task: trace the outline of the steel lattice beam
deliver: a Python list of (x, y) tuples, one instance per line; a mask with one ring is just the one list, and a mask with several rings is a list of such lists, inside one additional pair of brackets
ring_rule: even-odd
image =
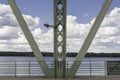
[[(54, 0), (54, 63), (55, 73), (55, 77), (65, 77), (66, 71), (66, 4), (67, 0)], [(60, 63), (62, 64), (60, 64), (61, 66), (60, 68), (58, 65)]]
[(85, 56), (87, 51), (89, 48), (89, 47), (91, 44), (100, 26), (109, 8), (112, 2), (112, 0), (106, 0), (101, 9), (101, 10), (96, 18), (96, 19), (88, 34), (79, 52), (71, 68), (68, 72), (68, 76), (73, 77), (75, 76), (75, 74), (77, 71), (82, 61)]
[(9, 3), (11, 8), (12, 9), (17, 20), (26, 38), (30, 46), (33, 51), (33, 52), (39, 63), (46, 77), (49, 76), (47, 77), (52, 77), (53, 75), (50, 70), (44, 59), (45, 58), (43, 58), (38, 46), (35, 41), (26, 23), (23, 17), (22, 16), (22, 15), (16, 4), (15, 0), (8, 0)]

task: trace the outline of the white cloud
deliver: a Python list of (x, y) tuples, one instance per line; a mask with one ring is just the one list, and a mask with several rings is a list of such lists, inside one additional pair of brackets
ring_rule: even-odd
[(110, 36), (118, 34), (119, 32), (118, 28), (114, 27), (110, 27), (108, 26), (106, 27), (102, 27), (100, 28), (98, 33), (97, 36), (99, 37), (106, 36)]
[[(9, 6), (4, 4), (0, 4), (0, 51), (4, 51), (8, 50), (11, 51), (31, 51), (31, 50), (19, 26)], [(116, 7), (105, 17), (104, 21), (101, 26), (90, 48), (89, 49), (90, 52), (119, 52), (120, 40), (120, 21), (120, 17), (117, 16), (120, 16), (120, 8)], [(78, 52), (82, 44), (90, 29), (95, 19), (95, 18), (88, 23), (85, 24), (77, 22), (77, 18), (76, 16), (68, 15), (67, 18), (67, 51), (70, 52)], [(52, 51), (53, 53), (53, 29), (49, 29), (47, 32), (40, 28), (36, 27), (32, 28), (30, 28), (32, 33), (33, 34), (35, 39), (39, 46), (41, 51)], [(40, 18), (36, 17), (32, 17), (31, 15), (27, 15), (23, 14), (23, 15), (29, 26), (29, 27), (34, 26), (39, 26), (40, 22)]]
[[(14, 16), (12, 11), (9, 5), (1, 4), (0, 5), (0, 27), (7, 26), (15, 27), (19, 26), (17, 21), (16, 20), (15, 16)], [(39, 24), (40, 21), (40, 18), (36, 17), (33, 17), (29, 15), (22, 14), (26, 21), (29, 27), (30, 26), (39, 26), (40, 22)]]
[(23, 16), (25, 19), (29, 27), (30, 26), (39, 26), (40, 18), (37, 17), (33, 18), (33, 17), (29, 15), (24, 15), (23, 13)]
[(8, 13), (9, 13), (13, 12), (10, 10), (10, 6), (9, 5), (1, 4), (0, 5), (0, 15)]
[(120, 32), (120, 25), (119, 27), (120, 23), (119, 20), (120, 22), (120, 17), (117, 16), (120, 16), (120, 8), (115, 7), (105, 18), (97, 34), (95, 40), (94, 38), (94, 42), (91, 46), (90, 52), (91, 51), (96, 51), (97, 50), (99, 52), (119, 52), (120, 47), (119, 49), (120, 43), (119, 45), (120, 37), (119, 39), (120, 35), (119, 36)]
[[(0, 51), (7, 51), (5, 50), (10, 51), (26, 51), (30, 50), (30, 48), (21, 30), (15, 17), (13, 14), (13, 13), (9, 5), (4, 4), (0, 4), (0, 47), (1, 45)], [(31, 17), (33, 16), (23, 14), (23, 16), (25, 19), (29, 27), (32, 26), (39, 26), (40, 20), (40, 18), (36, 17)], [(32, 30), (36, 37), (38, 34), (39, 34), (37, 30), (33, 28), (33, 30)]]
[(6, 40), (15, 39), (19, 38), (18, 31), (18, 29), (16, 28), (11, 27), (7, 26), (2, 26), (4, 27), (0, 28), (0, 40)]
[(78, 38), (83, 37), (88, 33), (88, 32), (90, 28), (90, 24), (89, 23), (85, 24), (78, 23), (77, 21), (77, 17), (70, 15), (68, 15), (67, 18), (67, 32), (68, 32), (67, 36), (71, 38), (74, 37), (80, 37)]
[[(120, 24), (119, 20), (120, 22), (120, 17), (117, 16), (120, 16), (120, 8), (115, 7), (105, 18), (93, 42), (88, 51), (93, 52), (119, 52), (120, 41), (120, 37), (119, 39), (120, 35), (119, 35), (120, 33)], [(69, 17), (68, 15), (68, 28), (69, 26), (68, 31), (68, 51), (74, 51), (72, 52), (76, 51), (75, 52), (77, 51), (78, 52), (82, 44), (84, 39), (86, 36), (86, 34), (88, 34), (90, 28), (94, 22), (95, 20), (95, 18), (89, 23), (84, 24), (80, 23), (77, 22), (77, 17), (73, 16), (71, 16)]]

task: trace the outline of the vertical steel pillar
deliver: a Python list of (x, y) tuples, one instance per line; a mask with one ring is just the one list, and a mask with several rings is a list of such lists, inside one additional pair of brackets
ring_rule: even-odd
[(66, 71), (66, 4), (67, 0), (54, 0), (54, 63), (55, 77), (65, 77)]

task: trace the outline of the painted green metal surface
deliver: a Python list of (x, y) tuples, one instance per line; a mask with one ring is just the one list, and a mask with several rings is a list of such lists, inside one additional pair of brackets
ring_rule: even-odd
[(50, 70), (44, 59), (45, 58), (43, 58), (38, 46), (35, 41), (26, 23), (23, 17), (22, 16), (22, 15), (16, 4), (15, 0), (8, 0), (9, 3), (11, 8), (12, 9), (17, 20), (26, 38), (30, 46), (33, 51), (33, 52), (39, 63), (46, 77), (49, 76), (47, 77), (52, 77), (54, 73), (54, 72)]
[[(75, 73), (76, 73), (87, 51), (95, 36), (105, 16), (112, 2), (112, 0), (106, 0), (102, 7), (101, 11), (100, 12), (96, 18), (96, 19), (93, 25), (82, 46), (71, 68), (70, 69), (66, 69), (66, 16), (67, 0), (53, 0), (54, 4), (54, 35), (54, 69), (49, 69), (49, 68), (44, 59), (45, 58), (43, 58), (38, 46), (35, 41), (26, 23), (21, 14), (21, 13), (18, 8), (15, 2), (15, 0), (8, 0), (9, 3), (12, 9), (19, 24), (22, 29), (27, 40), (30, 45), (32, 50), (33, 50), (34, 54), (38, 61), (45, 75), (45, 77), (64, 77), (75, 77)], [(61, 63), (61, 67), (57, 65), (59, 65), (59, 63)], [(47, 26), (49, 26), (48, 23)]]
[[(67, 0), (54, 0), (54, 63), (55, 77), (65, 77), (66, 73), (66, 8), (67, 4), (66, 6)], [(58, 63), (61, 63), (62, 67), (60, 67), (59, 68)]]
[(77, 71), (82, 61), (86, 54), (86, 53), (90, 46), (99, 28), (108, 10), (112, 2), (112, 0), (106, 0), (102, 7), (100, 12), (96, 18), (96, 19), (88, 34), (79, 52), (70, 70), (68, 70), (67, 74), (69, 75), (67, 76), (74, 77), (75, 75), (75, 74)]

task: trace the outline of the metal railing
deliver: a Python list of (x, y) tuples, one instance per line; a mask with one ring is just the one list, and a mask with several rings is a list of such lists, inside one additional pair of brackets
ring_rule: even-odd
[(27, 77), (34, 76), (44, 76), (44, 75), (41, 68), (37, 62), (29, 61), (25, 62), (27, 61), (23, 62), (24, 61), (20, 62), (22, 61), (17, 61), (13, 62), (0, 62), (0, 76), (13, 76), (17, 77), (18, 76), (29, 76)]
[[(1, 62), (0, 63), (0, 76), (15, 76), (13, 77), (21, 76), (32, 77), (36, 76), (40, 77), (45, 75), (44, 74), (42, 70), (37, 61), (16, 61), (12, 62), (14, 61), (10, 62), (3, 61)], [(106, 61), (97, 61), (89, 60), (87, 61), (83, 61), (81, 65), (77, 71), (76, 76), (107, 76), (107, 72)], [(54, 62), (50, 61), (52, 62), (47, 62), (47, 63), (49, 67), (50, 68), (54, 68)], [(67, 61), (66, 64), (67, 62), (66, 68), (70, 68), (73, 62), (71, 61)], [(60, 68), (60, 65), (59, 66)]]
[(106, 68), (107, 64), (106, 66), (106, 61), (86, 61), (82, 62), (82, 63), (78, 70), (77, 71), (76, 76), (101, 76), (106, 77), (107, 75), (107, 66)]

